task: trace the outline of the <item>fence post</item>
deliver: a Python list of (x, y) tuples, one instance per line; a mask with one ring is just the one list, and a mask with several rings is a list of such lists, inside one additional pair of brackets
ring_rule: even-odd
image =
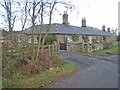
[(52, 45), (52, 57), (54, 54), (54, 45)]
[(57, 56), (57, 43), (55, 46), (55, 56)]
[(57, 52), (57, 56), (59, 56), (59, 52), (60, 46), (61, 45), (57, 44), (57, 49), (56, 47), (57, 51), (56, 54)]
[(52, 56), (51, 55), (51, 49), (49, 44), (48, 46), (48, 57)]

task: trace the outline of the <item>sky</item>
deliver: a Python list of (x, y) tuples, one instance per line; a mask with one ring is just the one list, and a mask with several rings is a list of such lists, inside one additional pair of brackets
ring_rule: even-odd
[(112, 29), (118, 28), (118, 4), (119, 0), (70, 0), (72, 1), (76, 4), (74, 5), (77, 5), (78, 8), (80, 13), (77, 17), (77, 15), (73, 15), (76, 13), (69, 14), (69, 21), (71, 25), (74, 25), (81, 26), (81, 19), (84, 17), (86, 17), (87, 25), (90, 26), (95, 27), (101, 29), (103, 24), (104, 25), (107, 27), (114, 28)]
[[(69, 16), (68, 15), (68, 20), (70, 25), (81, 26), (81, 21), (83, 17), (86, 17), (86, 22), (87, 26), (89, 26), (101, 29), (103, 24), (104, 26), (105, 24), (106, 28), (111, 27), (109, 28), (114, 29), (118, 28), (118, 3), (120, 0), (70, 0), (72, 3), (73, 4), (75, 5), (76, 9), (71, 12), (69, 11), (67, 12)], [(63, 7), (57, 6), (58, 9), (60, 9), (60, 14), (55, 13), (53, 17), (54, 18), (56, 19), (52, 20), (52, 23), (62, 23), (62, 15), (66, 9), (61, 8)], [(21, 29), (21, 25), (19, 21), (17, 21), (15, 25), (14, 30), (19, 30)], [(0, 17), (0, 22), (3, 21), (3, 18)], [(0, 11), (4, 10), (1, 7), (0, 6)], [(46, 23), (47, 19), (43, 22)], [(1, 24), (0, 26), (1, 28)]]

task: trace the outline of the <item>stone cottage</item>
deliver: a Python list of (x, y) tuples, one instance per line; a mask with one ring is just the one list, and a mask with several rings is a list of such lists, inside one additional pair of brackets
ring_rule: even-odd
[[(64, 12), (63, 17), (63, 22), (62, 24), (56, 23), (51, 24), (50, 31), (47, 33), (50, 35), (56, 35), (56, 39), (57, 41), (60, 45), (60, 49), (63, 50), (73, 50), (78, 48), (79, 49), (83, 52), (90, 52), (95, 50), (99, 50), (104, 48), (104, 44), (108, 43), (108, 42), (112, 41), (112, 43), (115, 42), (115, 34), (114, 34), (110, 32), (110, 28), (108, 28), (108, 31), (105, 31), (105, 26), (102, 26), (102, 30), (99, 30), (99, 29), (87, 26), (86, 25), (86, 20), (84, 17), (82, 20), (82, 24), (81, 26), (77, 26), (69, 25), (68, 20), (68, 16), (67, 12)], [(28, 37), (27, 39), (29, 40), (27, 40), (30, 44), (31, 40), (30, 36), (32, 33), (32, 27), (31, 27), (27, 29), (22, 32)], [(37, 36), (39, 33), (41, 25), (36, 25), (34, 32), (35, 36), (35, 42), (37, 45)], [(42, 34), (45, 34), (45, 28), (47, 24), (45, 24), (44, 23), (43, 28)], [(75, 42), (73, 39), (75, 36), (77, 39)]]

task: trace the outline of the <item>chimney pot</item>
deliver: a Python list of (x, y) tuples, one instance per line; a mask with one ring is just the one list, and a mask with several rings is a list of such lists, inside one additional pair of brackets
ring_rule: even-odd
[(110, 32), (110, 28), (108, 27), (107, 31)]
[(102, 28), (103, 31), (105, 31), (105, 25), (103, 25)]

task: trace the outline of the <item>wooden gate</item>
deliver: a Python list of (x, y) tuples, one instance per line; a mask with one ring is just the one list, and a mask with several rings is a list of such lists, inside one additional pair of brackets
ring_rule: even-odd
[(67, 44), (65, 43), (60, 43), (60, 50), (67, 50)]

